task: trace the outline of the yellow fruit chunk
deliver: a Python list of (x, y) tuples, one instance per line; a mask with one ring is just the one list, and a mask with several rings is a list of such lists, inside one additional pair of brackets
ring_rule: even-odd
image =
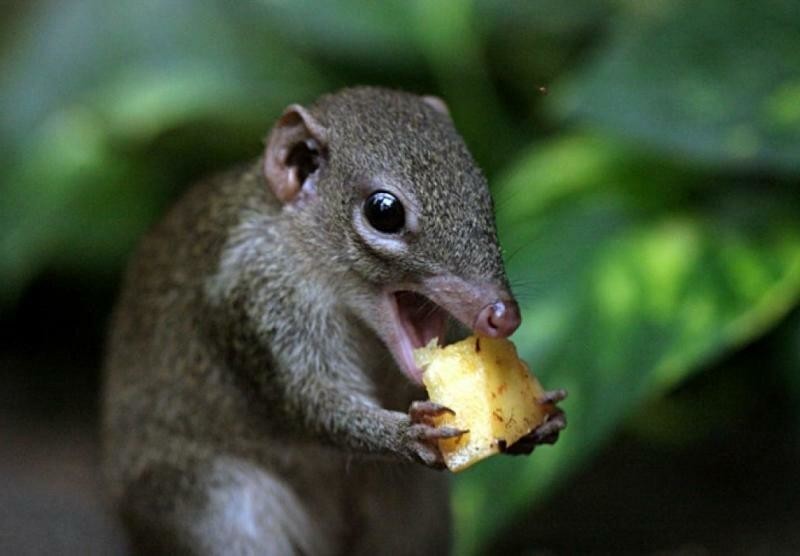
[(457, 438), (440, 440), (439, 446), (447, 466), (451, 471), (460, 471), (514, 443), (545, 421), (548, 414), (557, 411), (553, 403), (539, 403), (545, 392), (523, 361), (518, 358), (515, 347), (509, 340), (471, 336), (462, 341), (442, 348), (435, 345), (435, 340), (426, 347), (415, 350), (415, 359), (418, 366), (423, 369), (423, 381), (431, 401), (452, 409), (456, 415), (445, 415), (436, 418), (436, 425), (455, 427), (469, 432)]

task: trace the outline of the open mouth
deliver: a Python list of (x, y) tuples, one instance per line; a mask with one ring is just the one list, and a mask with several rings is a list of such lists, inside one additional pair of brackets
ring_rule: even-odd
[(393, 315), (394, 328), (389, 347), (403, 372), (413, 381), (417, 383), (422, 383), (422, 370), (414, 363), (413, 350), (426, 345), (434, 338), (439, 338), (439, 344), (443, 342), (447, 323), (448, 313), (441, 307), (423, 295), (409, 291), (396, 291), (388, 294)]

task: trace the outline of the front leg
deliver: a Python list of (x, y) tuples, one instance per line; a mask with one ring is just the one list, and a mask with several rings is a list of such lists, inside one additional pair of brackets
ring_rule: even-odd
[[(437, 428), (425, 420), (419, 408), (412, 408), (408, 414), (383, 408), (376, 399), (371, 377), (360, 367), (383, 358), (375, 356), (376, 347), (365, 341), (365, 329), (350, 322), (338, 307), (330, 304), (337, 292), (318, 293), (312, 298), (296, 290), (297, 283), (275, 283), (262, 271), (270, 266), (266, 262), (258, 268), (260, 281), (234, 282), (231, 288), (222, 292), (221, 310), (214, 314), (215, 329), (231, 365), (253, 380), (259, 391), (259, 405), (264, 409), (268, 427), (282, 432), (318, 440), (351, 452), (417, 462), (433, 467), (441, 467), (441, 456), (438, 452), (438, 439), (457, 436), (457, 431)], [(247, 262), (241, 262), (240, 270), (249, 266)], [(398, 372), (395, 368), (385, 372)]]
[(443, 460), (438, 447), (438, 439), (458, 437), (465, 432), (451, 427), (436, 427), (432, 418), (452, 410), (429, 402), (413, 402), (408, 414), (384, 409), (365, 397), (345, 392), (337, 385), (320, 377), (318, 372), (315, 377), (303, 381), (302, 387), (290, 393), (295, 414), (301, 416), (305, 431), (311, 431), (319, 438), (331, 444), (361, 453), (394, 457), (404, 461), (418, 462), (436, 469), (443, 469)]

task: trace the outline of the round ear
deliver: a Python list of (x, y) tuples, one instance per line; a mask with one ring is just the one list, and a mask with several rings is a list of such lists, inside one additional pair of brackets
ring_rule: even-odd
[(422, 96), (422, 100), (427, 104), (433, 108), (438, 112), (448, 117), (450, 117), (449, 109), (446, 104), (444, 100), (437, 96), (430, 95)]
[(286, 109), (275, 125), (267, 138), (263, 166), (264, 175), (275, 196), (283, 203), (290, 202), (296, 199), (306, 181), (320, 166), (324, 161), (327, 150), (327, 130), (302, 106), (293, 104)]

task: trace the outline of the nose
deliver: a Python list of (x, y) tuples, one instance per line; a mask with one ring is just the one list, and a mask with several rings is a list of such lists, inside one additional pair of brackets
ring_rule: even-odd
[(512, 300), (498, 300), (482, 308), (477, 317), (473, 327), (476, 333), (490, 337), (499, 337), (504, 338), (510, 336), (519, 326), (521, 322), (521, 318), (518, 304)]

